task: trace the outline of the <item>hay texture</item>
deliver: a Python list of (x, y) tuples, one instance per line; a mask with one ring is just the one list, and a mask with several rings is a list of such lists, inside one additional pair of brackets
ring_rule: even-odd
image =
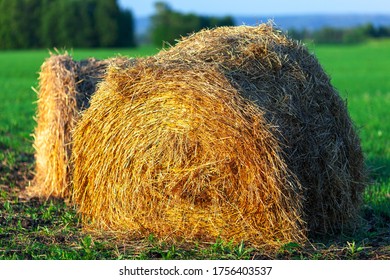
[(238, 242), (243, 239), (255, 246), (269, 245), (274, 246), (289, 242), (304, 242), (308, 232), (329, 232), (354, 219), (360, 202), (364, 176), (362, 155), (359, 143), (345, 106), (317, 61), (302, 45), (288, 39), (268, 24), (255, 27), (226, 27), (203, 31), (186, 38), (169, 50), (160, 52), (157, 56), (140, 60), (131, 68), (110, 67), (107, 75), (75, 129), (73, 154), (74, 166), (74, 201), (78, 206), (86, 227), (114, 231), (117, 235), (140, 236), (154, 235), (169, 240), (176, 239), (212, 241), (217, 237)]
[(96, 84), (101, 78), (110, 60), (97, 60), (92, 58), (87, 60), (79, 61), (74, 61), (70, 55), (66, 54), (52, 54), (42, 65), (39, 78), (39, 84), (37, 114), (36, 118), (37, 124), (34, 135), (35, 162), (35, 177), (31, 186), (27, 190), (28, 196), (35, 196), (43, 198), (48, 198), (49, 196), (61, 198), (68, 198), (70, 194), (70, 168), (69, 164), (71, 153), (71, 131), (77, 121), (80, 111), (89, 106), (89, 100), (91, 95), (95, 92)]

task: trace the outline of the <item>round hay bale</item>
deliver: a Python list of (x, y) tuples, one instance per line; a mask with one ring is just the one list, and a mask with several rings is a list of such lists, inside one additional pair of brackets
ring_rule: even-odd
[(173, 48), (159, 54), (159, 58), (163, 60), (181, 59), (187, 61), (201, 61), (211, 65), (218, 65), (220, 70), (245, 98), (256, 103), (264, 114), (267, 123), (277, 127), (276, 137), (283, 150), (283, 159), (289, 170), (298, 178), (303, 189), (304, 219), (307, 223), (309, 231), (313, 233), (330, 233), (356, 225), (356, 220), (366, 180), (364, 161), (359, 139), (344, 102), (331, 84), (329, 76), (325, 73), (318, 61), (304, 46), (288, 38), (268, 24), (263, 24), (257, 27), (240, 27), (236, 28), (224, 27), (213, 30), (207, 30), (184, 39)]
[(68, 198), (70, 194), (70, 185), (71, 179), (70, 175), (71, 137), (71, 131), (77, 121), (80, 112), (89, 106), (89, 100), (91, 96), (95, 91), (97, 83), (101, 80), (107, 66), (111, 63), (125, 63), (124, 59), (97, 60), (92, 58), (75, 62), (70, 55), (66, 54), (51, 54), (42, 65), (39, 77), (38, 103), (36, 120), (37, 124), (34, 134), (35, 164), (35, 176), (31, 186), (27, 187), (27, 195), (31, 197), (38, 197), (46, 199), (51, 196), (61, 198)]
[(117, 235), (140, 236), (151, 234), (168, 239), (182, 239), (214, 240), (218, 237), (237, 242), (244, 240), (254, 245), (278, 245), (288, 242), (304, 242), (308, 230), (319, 232), (337, 228), (355, 216), (363, 186), (363, 164), (360, 146), (344, 104), (315, 58), (303, 47), (267, 25), (257, 27), (235, 27), (206, 30), (185, 39), (173, 48), (154, 57), (140, 60), (131, 68), (124, 69), (111, 67), (73, 133), (74, 189), (73, 197), (87, 227), (115, 231)]

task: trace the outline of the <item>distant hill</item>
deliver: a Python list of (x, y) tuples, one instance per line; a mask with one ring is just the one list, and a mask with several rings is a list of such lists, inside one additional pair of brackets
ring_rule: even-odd
[[(390, 15), (362, 15), (346, 14), (344, 15), (312, 15), (276, 16), (272, 17), (262, 16), (235, 16), (234, 18), (236, 25), (240, 25), (244, 24), (249, 25), (254, 25), (272, 20), (279, 28), (287, 30), (292, 28), (301, 29), (305, 28), (311, 30), (319, 29), (325, 26), (343, 28), (352, 27), (368, 23), (370, 23), (376, 26), (390, 26)], [(137, 18), (135, 23), (136, 29), (136, 34), (141, 35), (146, 33), (150, 25), (150, 19), (146, 16), (141, 18)]]
[(291, 16), (282, 16), (268, 17), (264, 16), (254, 17), (239, 16), (235, 17), (235, 21), (236, 25), (240, 25), (244, 24), (249, 25), (254, 25), (266, 22), (269, 20), (273, 20), (278, 27), (285, 30), (293, 28), (300, 30), (301, 29), (315, 30), (327, 26), (325, 27), (345, 28), (357, 26), (370, 23), (376, 26), (390, 26), (390, 15), (358, 15), (348, 14), (346, 15), (313, 15)]

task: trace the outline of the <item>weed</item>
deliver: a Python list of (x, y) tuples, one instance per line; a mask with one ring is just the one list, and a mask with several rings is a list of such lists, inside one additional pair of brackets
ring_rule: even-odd
[(364, 247), (359, 246), (354, 242), (356, 241), (348, 242), (347, 240), (347, 245), (348, 255), (352, 258), (353, 258), (360, 252), (364, 250)]

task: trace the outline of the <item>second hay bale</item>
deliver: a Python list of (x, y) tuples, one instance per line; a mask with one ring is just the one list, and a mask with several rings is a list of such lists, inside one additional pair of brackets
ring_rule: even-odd
[(42, 198), (54, 197), (63, 198), (68, 198), (70, 194), (70, 184), (71, 180), (70, 175), (71, 170), (70, 161), (72, 141), (71, 132), (78, 119), (80, 112), (89, 106), (89, 99), (95, 91), (98, 81), (100, 81), (107, 67), (113, 60), (97, 60), (92, 58), (80, 61), (75, 61), (70, 55), (66, 54), (53, 54), (42, 64), (39, 77), (38, 104), (36, 120), (37, 124), (34, 134), (35, 164), (35, 176), (31, 186), (27, 190), (28, 196), (36, 196)]

